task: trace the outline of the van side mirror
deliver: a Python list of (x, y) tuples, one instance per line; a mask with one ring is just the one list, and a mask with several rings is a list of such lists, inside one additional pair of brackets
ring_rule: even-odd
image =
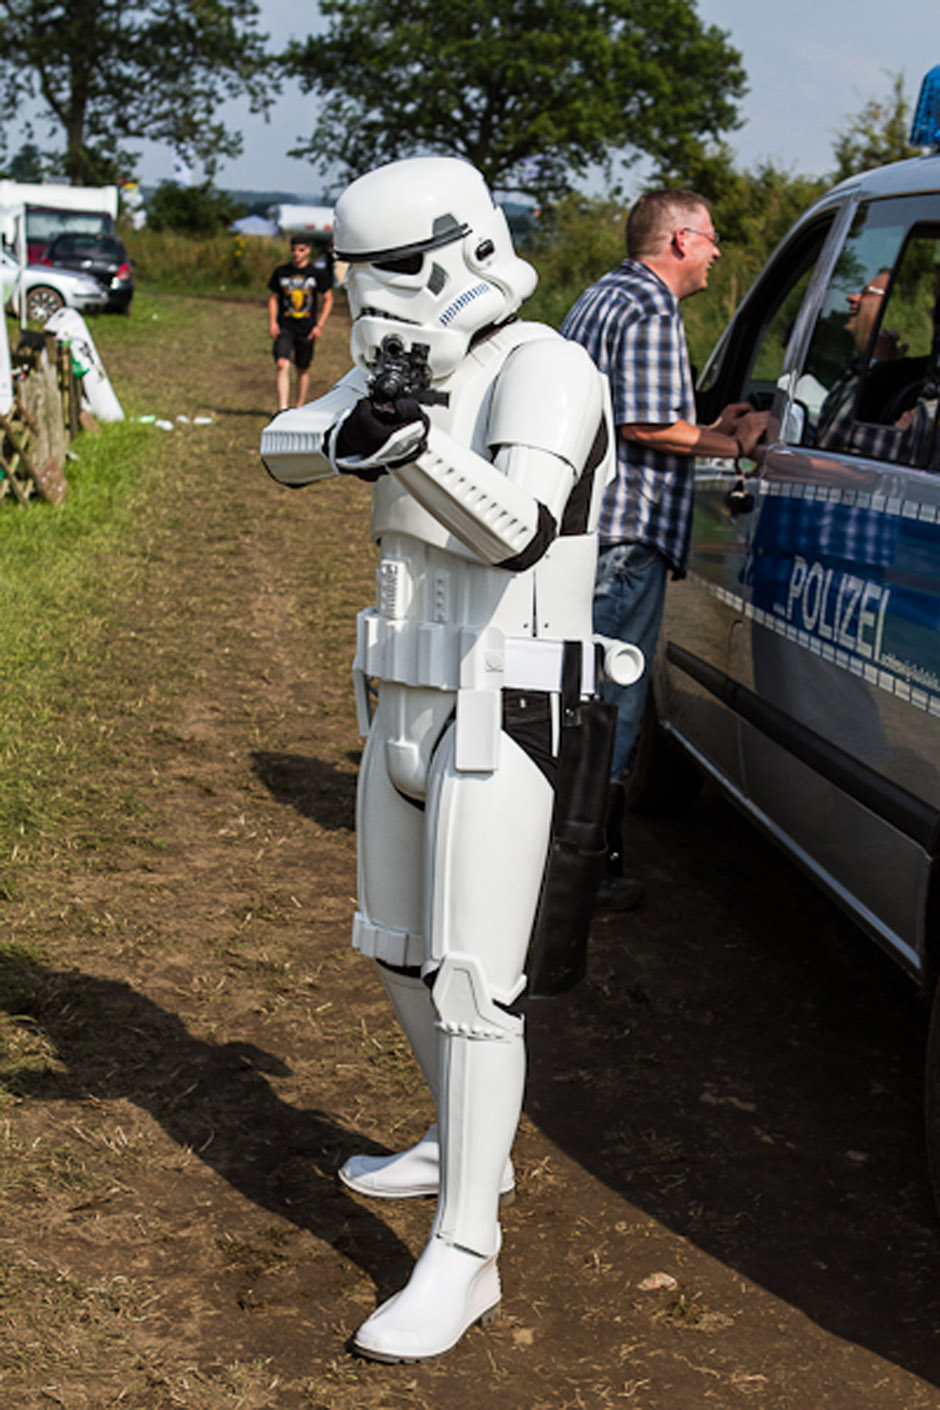
[(808, 420), (808, 407), (804, 402), (794, 399), (789, 403), (784, 420), (781, 439), (788, 444), (802, 444)]

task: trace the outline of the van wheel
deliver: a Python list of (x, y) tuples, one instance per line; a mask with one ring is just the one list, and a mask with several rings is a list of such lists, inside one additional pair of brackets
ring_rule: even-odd
[(669, 814), (681, 812), (692, 805), (700, 792), (703, 782), (703, 774), (661, 728), (652, 685), (648, 692), (633, 765), (626, 780), (626, 803), (630, 811)]
[(56, 290), (48, 286), (39, 285), (30, 290), (26, 299), (27, 319), (43, 323), (64, 305), (64, 299)]

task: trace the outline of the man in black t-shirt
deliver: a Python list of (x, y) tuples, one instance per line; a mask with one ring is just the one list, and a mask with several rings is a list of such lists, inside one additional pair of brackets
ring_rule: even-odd
[[(331, 254), (325, 250), (311, 263), (312, 248), (309, 237), (298, 234), (291, 237), (291, 263), (277, 266), (268, 282), (269, 334), (273, 341), (273, 354), (277, 368), (278, 409), (283, 410), (289, 406), (290, 365), (293, 357), (298, 371), (297, 406), (305, 404), (315, 341), (319, 339), (332, 308), (333, 263)], [(318, 295), (322, 295), (322, 307), (318, 318)]]

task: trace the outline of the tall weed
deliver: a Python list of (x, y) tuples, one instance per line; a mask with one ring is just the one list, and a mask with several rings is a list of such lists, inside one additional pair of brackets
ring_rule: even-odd
[(289, 257), (287, 241), (273, 238), (247, 238), (231, 233), (224, 233), (203, 239), (170, 231), (155, 231), (145, 228), (125, 235), (125, 243), (135, 268), (135, 281), (145, 289), (158, 289), (166, 292), (255, 296), (264, 295), (265, 286), (273, 268)]

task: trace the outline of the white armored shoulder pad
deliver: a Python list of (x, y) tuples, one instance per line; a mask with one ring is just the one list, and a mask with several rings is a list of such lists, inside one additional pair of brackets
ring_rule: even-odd
[(262, 432), (260, 455), (265, 467), (275, 480), (290, 486), (301, 486), (334, 476), (338, 473), (325, 454), (324, 447), (327, 432), (343, 417), (365, 392), (365, 378), (358, 369), (352, 369), (331, 390), (322, 397), (301, 407), (279, 413)]
[(590, 454), (603, 419), (605, 403), (603, 378), (582, 346), (545, 329), (545, 337), (522, 343), (508, 356), (497, 383), (488, 420), (487, 439), (492, 450), (508, 445), (523, 446), (550, 454), (567, 462), (579, 477)]
[(427, 447), (409, 464), (394, 469), (392, 473), (418, 503), (462, 543), (487, 563), (496, 565), (516, 557), (532, 543), (540, 524), (539, 505), (528, 491), (512, 481), (495, 465), (439, 428), (431, 425)]

